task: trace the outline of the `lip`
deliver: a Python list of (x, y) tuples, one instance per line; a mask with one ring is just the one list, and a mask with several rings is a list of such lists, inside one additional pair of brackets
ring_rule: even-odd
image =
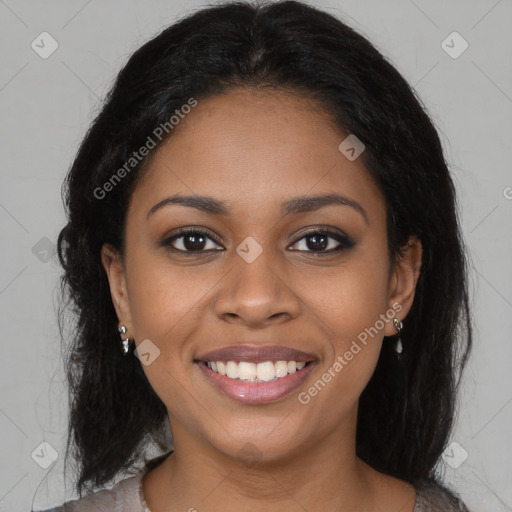
[(226, 362), (230, 361), (239, 362), (244, 361), (256, 363), (270, 361), (274, 362), (283, 360), (287, 361), (306, 362), (318, 360), (316, 355), (280, 345), (254, 345), (245, 344), (241, 345), (237, 345), (216, 349), (198, 356), (194, 360), (195, 362), (202, 361), (221, 361)]
[(248, 404), (253, 404), (274, 402), (282, 399), (293, 392), (302, 385), (308, 376), (318, 364), (316, 360), (306, 365), (303, 369), (295, 372), (271, 382), (245, 382), (224, 376), (212, 370), (202, 361), (196, 361), (196, 364), (211, 383), (224, 394), (237, 401)]

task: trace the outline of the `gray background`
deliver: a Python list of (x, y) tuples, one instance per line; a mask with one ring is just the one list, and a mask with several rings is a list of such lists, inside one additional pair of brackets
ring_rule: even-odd
[[(1, 247), (0, 304), (2, 334), (0, 410), (0, 511), (29, 511), (34, 499), (35, 509), (63, 501), (62, 460), (66, 432), (67, 398), (60, 357), (60, 345), (55, 312), (55, 301), (60, 270), (52, 251), (64, 218), (59, 188), (78, 145), (111, 82), (132, 51), (178, 17), (204, 4), (199, 1), (46, 1), (0, 0), (0, 37), (2, 53), (0, 72), (0, 133), (2, 149), (0, 200)], [(451, 439), (459, 444), (452, 446), (443, 465), (446, 480), (474, 510), (499, 511), (512, 510), (512, 388), (510, 367), (512, 360), (512, 274), (511, 269), (512, 177), (511, 166), (512, 72), (510, 64), (512, 5), (510, 0), (453, 1), (399, 0), (327, 0), (314, 3), (339, 16), (372, 40), (393, 62), (419, 93), (439, 129), (460, 196), (461, 220), (471, 258), (472, 299), (475, 325), (475, 348), (463, 382), (458, 424)], [(46, 30), (60, 45), (52, 55), (43, 60), (30, 46)], [(468, 42), (469, 48), (457, 58), (450, 57), (441, 44), (454, 30)], [(38, 453), (47, 461), (52, 452), (39, 446), (45, 440), (59, 453), (55, 462), (46, 470), (36, 463)], [(445, 42), (452, 54), (463, 48), (456, 35)], [(72, 497), (68, 481), (66, 495)]]

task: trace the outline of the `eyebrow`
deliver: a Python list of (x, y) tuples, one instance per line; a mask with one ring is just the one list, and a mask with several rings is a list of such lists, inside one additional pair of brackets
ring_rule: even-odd
[[(351, 207), (357, 211), (364, 219), (368, 224), (368, 218), (366, 212), (362, 206), (354, 200), (342, 195), (334, 193), (324, 195), (308, 196), (301, 196), (290, 199), (281, 204), (281, 211), (283, 216), (315, 211), (323, 207), (331, 205), (342, 205)], [(147, 219), (155, 212), (166, 205), (175, 204), (195, 208), (201, 211), (209, 214), (226, 216), (230, 214), (228, 206), (223, 202), (211, 197), (195, 195), (186, 196), (179, 194), (175, 194), (164, 199), (157, 203), (148, 212)]]

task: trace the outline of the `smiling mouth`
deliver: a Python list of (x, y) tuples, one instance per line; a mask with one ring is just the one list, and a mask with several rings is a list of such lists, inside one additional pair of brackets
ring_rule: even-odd
[(314, 361), (291, 361), (282, 360), (278, 361), (266, 361), (258, 363), (247, 361), (195, 361), (205, 366), (215, 373), (236, 381), (260, 383), (265, 382), (273, 382), (286, 377), (289, 375), (300, 372)]
[(264, 360), (258, 363), (247, 361), (220, 361), (198, 360), (194, 361), (208, 382), (223, 394), (238, 402), (251, 405), (272, 403), (286, 398), (299, 388), (308, 378), (318, 364), (318, 359), (300, 362), (283, 360), (274, 361)]

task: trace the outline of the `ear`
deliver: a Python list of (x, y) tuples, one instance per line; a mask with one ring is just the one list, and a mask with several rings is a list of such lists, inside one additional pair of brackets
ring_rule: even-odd
[[(416, 286), (420, 273), (422, 261), (422, 245), (419, 239), (415, 236), (411, 236), (395, 262), (391, 274), (388, 292), (389, 299), (388, 301), (389, 307), (396, 311), (396, 318), (402, 321), (406, 317), (412, 306), (414, 298)], [(396, 332), (393, 322), (387, 322), (384, 332), (384, 336), (394, 336)]]
[(109, 283), (112, 301), (119, 321), (119, 326), (124, 325), (127, 331), (126, 334), (129, 338), (135, 338), (129, 300), (126, 283), (126, 278), (123, 259), (117, 250), (109, 244), (103, 244), (101, 251), (101, 261), (107, 275)]

